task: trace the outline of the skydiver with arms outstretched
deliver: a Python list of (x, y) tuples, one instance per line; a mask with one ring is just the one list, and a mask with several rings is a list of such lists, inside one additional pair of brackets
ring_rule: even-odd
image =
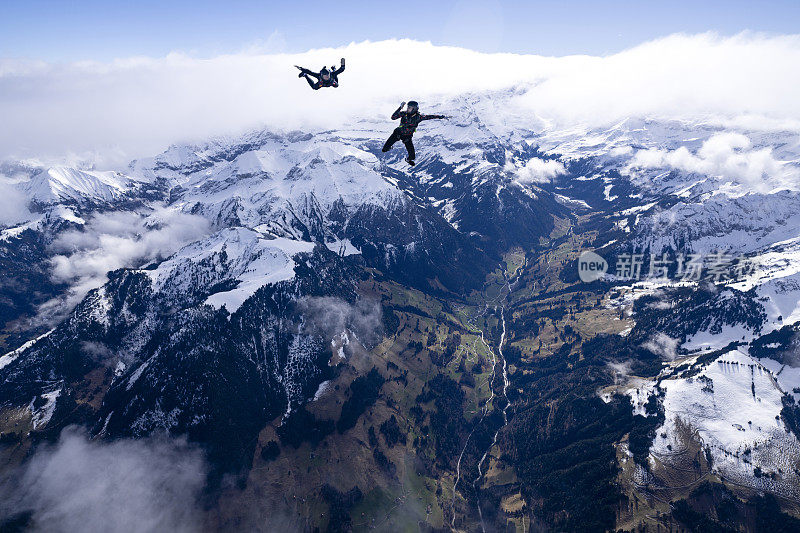
[(401, 119), (400, 126), (395, 129), (384, 145), (382, 149), (384, 153), (389, 151), (398, 140), (402, 141), (406, 148), (408, 153), (406, 160), (411, 166), (415, 166), (415, 149), (413, 143), (413, 135), (421, 121), (435, 119), (447, 119), (450, 117), (443, 115), (427, 115), (419, 113), (419, 104), (415, 101), (409, 101), (405, 112), (403, 108), (406, 104), (405, 102), (401, 103), (398, 109), (392, 114), (391, 119), (394, 120)]

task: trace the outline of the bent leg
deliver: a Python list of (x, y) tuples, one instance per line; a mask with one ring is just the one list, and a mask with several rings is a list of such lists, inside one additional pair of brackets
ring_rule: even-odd
[(415, 159), (415, 149), (413, 143), (412, 137), (408, 137), (403, 139), (403, 142), (406, 148), (408, 153), (408, 157), (411, 161)]
[(308, 74), (305, 74), (305, 78), (309, 85), (312, 89), (317, 90), (319, 89), (319, 85), (318, 81), (314, 81)]
[(399, 139), (399, 133), (396, 128), (385, 143), (382, 149), (382, 152), (388, 152), (391, 148)]

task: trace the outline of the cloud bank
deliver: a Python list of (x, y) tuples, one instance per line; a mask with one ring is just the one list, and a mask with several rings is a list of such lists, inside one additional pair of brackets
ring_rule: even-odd
[(39, 450), (23, 468), (14, 481), (3, 486), (0, 510), (6, 516), (30, 512), (30, 530), (56, 532), (150, 532), (165, 531), (188, 532), (201, 530), (202, 516), (198, 500), (205, 481), (206, 467), (202, 454), (184, 442), (164, 439), (120, 440), (108, 443), (90, 441), (76, 430), (66, 429), (57, 445)]
[[(129, 158), (156, 153), (170, 143), (201, 138), (266, 125), (277, 129), (331, 128), (354, 119), (384, 120), (401, 100), (418, 99), (426, 106), (465, 92), (523, 87), (527, 90), (516, 99), (522, 115), (556, 126), (584, 123), (598, 126), (629, 116), (664, 116), (673, 118), (707, 116), (765, 125), (769, 121), (795, 127), (800, 123), (800, 100), (795, 96), (800, 77), (800, 36), (767, 36), (747, 33), (732, 37), (705, 34), (668, 36), (613, 55), (554, 57), (512, 54), (489, 54), (407, 40), (368, 42), (292, 55), (245, 53), (202, 59), (176, 53), (163, 58), (126, 58), (107, 63), (84, 62), (68, 64), (0, 60), (0, 115), (5, 119), (0, 133), (0, 157), (120, 150)], [(344, 55), (348, 61), (339, 89), (312, 91), (296, 75), (294, 63), (315, 69), (335, 63)]]

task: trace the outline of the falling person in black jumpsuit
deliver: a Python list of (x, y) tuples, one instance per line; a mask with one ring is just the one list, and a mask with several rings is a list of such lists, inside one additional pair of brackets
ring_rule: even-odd
[(418, 102), (409, 100), (406, 112), (402, 110), (406, 102), (402, 102), (400, 106), (391, 116), (392, 120), (401, 119), (400, 126), (395, 129), (382, 148), (382, 152), (388, 152), (391, 148), (398, 140), (402, 141), (406, 148), (408, 153), (406, 160), (411, 166), (415, 166), (415, 151), (412, 138), (417, 127), (421, 121), (435, 119), (445, 119), (450, 118), (444, 115), (428, 115), (420, 114), (418, 108)]
[(345, 71), (345, 59), (342, 57), (340, 66), (338, 69), (333, 66), (329, 70), (327, 67), (323, 67), (319, 73), (317, 73), (306, 68), (295, 65), (300, 71), (298, 77), (304, 77), (312, 89), (317, 90), (323, 87), (338, 87), (338, 75)]

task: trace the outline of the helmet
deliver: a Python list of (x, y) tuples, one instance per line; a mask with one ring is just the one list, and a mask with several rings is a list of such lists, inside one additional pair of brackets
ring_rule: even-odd
[(417, 101), (412, 100), (408, 102), (407, 105), (409, 108), (418, 109), (419, 105)]

